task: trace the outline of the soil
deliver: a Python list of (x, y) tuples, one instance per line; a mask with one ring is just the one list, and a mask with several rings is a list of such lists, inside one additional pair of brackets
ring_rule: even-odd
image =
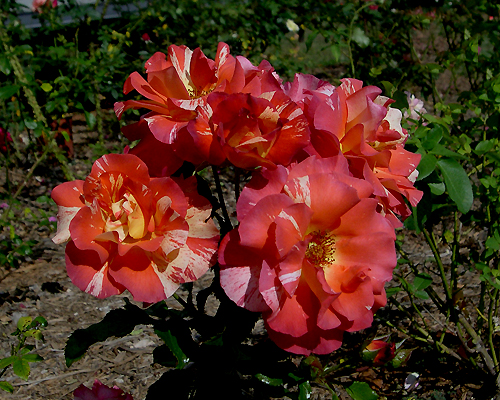
[[(0, 267), (0, 358), (10, 356), (10, 346), (16, 342), (11, 335), (20, 317), (41, 315), (47, 319), (48, 325), (44, 332), (45, 342), (36, 341), (36, 352), (45, 359), (41, 362), (31, 364), (31, 373), (27, 381), (22, 381), (9, 369), (2, 378), (14, 385), (14, 394), (0, 392), (0, 399), (73, 399), (72, 393), (82, 383), (90, 387), (96, 378), (110, 386), (117, 385), (138, 400), (144, 399), (149, 386), (159, 378), (166, 368), (153, 363), (152, 350), (161, 343), (149, 326), (138, 326), (132, 335), (122, 338), (112, 338), (91, 347), (85, 356), (68, 368), (65, 364), (64, 349), (67, 338), (75, 330), (99, 322), (107, 312), (124, 305), (124, 297), (135, 303), (128, 293), (102, 300), (98, 300), (76, 288), (65, 272), (64, 245), (56, 245), (50, 240), (54, 233), (53, 227), (41, 225), (41, 212), (54, 217), (57, 208), (49, 203), (44, 204), (36, 201), (39, 196), (48, 195), (51, 189), (65, 180), (55, 160), (49, 160), (37, 170), (19, 198), (20, 204), (16, 206), (16, 215), (20, 216), (28, 207), (33, 218), (20, 218), (14, 222), (15, 232), (24, 240), (36, 240), (32, 255), (21, 258), (18, 268)], [(327, 380), (333, 383), (340, 399), (349, 399), (342, 384), (356, 380), (366, 382), (379, 394), (379, 398), (396, 399), (488, 399), (494, 395), (492, 378), (470, 368), (469, 364), (437, 351), (429, 344), (414, 341), (394, 330), (389, 331), (385, 320), (401, 328), (408, 328), (409, 323), (395, 307), (386, 307), (378, 312), (373, 327), (363, 332), (346, 335), (343, 347), (335, 353), (320, 358), (323, 365), (349, 365), (328, 376)], [(374, 366), (360, 358), (361, 343), (370, 338), (389, 333), (396, 342), (405, 339), (404, 348), (413, 351), (407, 363), (398, 368)], [(91, 160), (96, 158), (88, 146), (96, 141), (96, 134), (85, 131), (83, 118), (74, 115), (73, 138), (75, 156), (70, 166), (76, 177), (82, 179), (90, 172)], [(432, 254), (420, 237), (408, 232), (403, 232), (406, 236), (404, 249), (412, 259), (425, 266), (432, 275), (434, 266), (430, 259)], [(447, 326), (437, 311), (427, 305), (423, 316), (433, 332), (446, 332), (445, 344), (455, 350), (459, 349), (452, 327)], [(479, 296), (479, 280), (471, 271), (463, 271), (464, 296), (472, 302)], [(311, 399), (330, 399), (326, 389), (319, 384), (314, 384)], [(10, 181), (17, 183), (24, 179), (26, 173), (20, 166), (11, 171)], [(109, 140), (105, 150), (111, 151), (121, 146), (117, 138)], [(418, 385), (414, 388), (407, 388), (413, 374), (419, 374)], [(207, 285), (211, 278), (210, 273), (195, 284), (198, 288)], [(9, 228), (3, 228), (0, 240), (9, 240)], [(404, 305), (409, 304), (408, 299), (401, 295), (398, 299)], [(168, 299), (169, 306), (178, 307), (174, 299)], [(408, 272), (404, 265), (399, 268), (402, 275)], [(257, 333), (262, 333), (262, 324), (258, 324)], [(217, 305), (214, 300), (210, 307), (214, 311)]]

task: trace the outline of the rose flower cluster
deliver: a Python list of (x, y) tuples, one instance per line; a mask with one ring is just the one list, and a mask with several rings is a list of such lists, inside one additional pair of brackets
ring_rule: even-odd
[[(354, 79), (345, 79), (336, 87), (311, 75), (297, 74), (292, 82), (283, 82), (267, 60), (256, 66), (244, 57), (230, 55), (228, 45), (220, 43), (214, 60), (207, 58), (199, 48), (193, 51), (184, 46), (169, 46), (168, 54), (156, 53), (146, 63), (146, 79), (134, 71), (124, 84), (125, 95), (135, 90), (142, 98), (115, 103), (115, 112), (120, 119), (126, 109), (149, 109), (139, 121), (123, 128), (124, 135), (137, 144), (120, 155), (112, 154), (98, 159), (86, 180), (64, 183), (53, 190), (52, 197), (59, 206), (56, 244), (71, 239), (66, 248), (66, 260), (69, 276), (80, 289), (101, 298), (128, 290), (136, 300), (150, 303), (166, 299), (183, 283), (196, 280), (213, 265), (220, 269), (220, 283), (229, 298), (237, 305), (262, 314), (270, 338), (283, 349), (298, 354), (327, 354), (341, 346), (343, 331), (353, 332), (371, 326), (374, 312), (386, 303), (384, 284), (391, 279), (396, 262), (395, 231), (423, 196), (414, 186), (420, 156), (404, 149), (408, 134), (401, 126), (402, 112), (389, 106), (394, 101), (381, 95), (381, 90)], [(237, 227), (220, 239), (218, 230), (210, 218), (212, 212), (210, 202), (198, 194), (195, 177), (184, 179), (172, 176), (186, 161), (199, 170), (207, 166), (234, 166), (254, 173), (237, 200)]]

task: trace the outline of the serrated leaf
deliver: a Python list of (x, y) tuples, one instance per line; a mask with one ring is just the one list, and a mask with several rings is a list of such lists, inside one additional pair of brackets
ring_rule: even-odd
[(29, 375), (30, 371), (30, 367), (28, 361), (23, 358), (16, 358), (12, 365), (14, 373), (20, 378), (26, 381), (28, 380)]
[(14, 389), (12, 385), (8, 382), (4, 381), (0, 381), (0, 389), (1, 389), (7, 392), (12, 393), (13, 393)]
[(455, 203), (459, 211), (465, 214), (469, 211), (472, 206), (473, 200), (473, 195), (471, 183), (463, 167), (454, 159), (442, 159), (437, 162), (444, 179), (449, 196)]
[(370, 387), (366, 382), (356, 381), (346, 388), (346, 390), (353, 400), (377, 400), (378, 396)]

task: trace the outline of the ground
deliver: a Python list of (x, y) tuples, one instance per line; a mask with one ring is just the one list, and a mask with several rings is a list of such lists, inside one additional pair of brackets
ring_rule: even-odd
[[(75, 287), (65, 272), (64, 245), (56, 245), (50, 240), (55, 232), (35, 218), (15, 222), (17, 234), (24, 240), (37, 240), (33, 255), (22, 259), (17, 268), (0, 267), (0, 357), (10, 356), (10, 347), (14, 340), (10, 335), (15, 329), (16, 321), (23, 316), (44, 316), (49, 323), (44, 332), (45, 342), (36, 343), (37, 352), (44, 358), (42, 362), (31, 364), (31, 374), (28, 381), (22, 381), (9, 370), (2, 378), (12, 383), (15, 389), (13, 394), (0, 392), (0, 399), (73, 399), (72, 392), (82, 383), (90, 387), (96, 378), (108, 385), (117, 385), (134, 396), (136, 400), (144, 399), (149, 386), (157, 380), (166, 369), (153, 363), (152, 351), (161, 342), (149, 326), (138, 326), (131, 336), (120, 338), (110, 338), (106, 342), (94, 345), (83, 358), (68, 368), (65, 364), (64, 349), (67, 338), (75, 329), (84, 328), (101, 320), (108, 311), (123, 306), (125, 296), (133, 302), (128, 293), (103, 300), (96, 299)], [(473, 370), (464, 362), (459, 362), (450, 356), (439, 353), (429, 345), (415, 342), (407, 337), (404, 347), (414, 351), (406, 364), (396, 369), (388, 367), (374, 367), (360, 358), (361, 343), (369, 337), (389, 332), (383, 322), (389, 320), (395, 325), (408, 326), (408, 322), (394, 309), (389, 307), (379, 311), (373, 328), (364, 332), (346, 335), (343, 349), (320, 359), (324, 364), (343, 366), (327, 377), (334, 384), (340, 398), (348, 399), (342, 384), (355, 380), (367, 382), (380, 396), (389, 399), (491, 399), (491, 377)], [(37, 171), (21, 194), (18, 210), (43, 208), (46, 212), (53, 212), (55, 208), (35, 202), (36, 197), (49, 194), (50, 189), (64, 180), (55, 161), (50, 161)], [(91, 152), (89, 145), (95, 142), (96, 134), (87, 132), (75, 116), (73, 137), (76, 157), (70, 165), (77, 178), (82, 179), (89, 172)], [(405, 249), (410, 255), (424, 262), (431, 254), (418, 236), (406, 232)], [(479, 282), (473, 273), (465, 271), (462, 278), (468, 282), (466, 297), (473, 298), (478, 296)], [(426, 318), (435, 331), (444, 330), (439, 315), (429, 308)], [(404, 390), (411, 373), (419, 373), (419, 384), (414, 390)], [(319, 384), (315, 384), (312, 398), (327, 399), (328, 392)], [(11, 172), (10, 179), (18, 183), (26, 173), (18, 166)], [(209, 274), (196, 284), (200, 287), (209, 283), (212, 278)], [(7, 239), (10, 231), (3, 229), (1, 240)], [(117, 142), (109, 142), (108, 150), (113, 150)], [(262, 334), (262, 324), (257, 324), (257, 334)], [(401, 340), (405, 337), (393, 333), (395, 339)], [(168, 300), (171, 307), (177, 306), (174, 300)]]

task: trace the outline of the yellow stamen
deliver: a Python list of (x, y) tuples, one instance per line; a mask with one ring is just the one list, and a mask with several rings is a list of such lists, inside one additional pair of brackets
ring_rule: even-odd
[(325, 268), (332, 264), (335, 260), (334, 255), (336, 250), (335, 247), (335, 237), (330, 231), (315, 231), (311, 233), (311, 240), (308, 245), (305, 256), (312, 264), (318, 267)]

